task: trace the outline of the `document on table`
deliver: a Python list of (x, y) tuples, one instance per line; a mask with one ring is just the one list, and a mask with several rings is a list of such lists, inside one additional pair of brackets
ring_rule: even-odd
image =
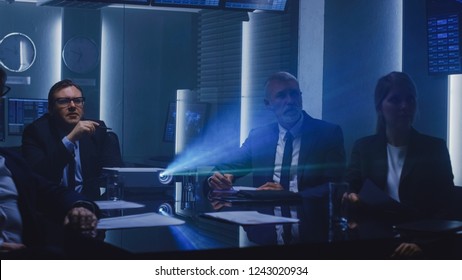
[(145, 214), (131, 215), (100, 219), (97, 226), (97, 229), (116, 229), (133, 228), (148, 227), (167, 226), (180, 225), (185, 223), (184, 221), (173, 217), (168, 216), (164, 216), (156, 213), (143, 213)]
[(110, 201), (112, 200), (108, 200), (106, 201), (94, 201), (98, 206), (101, 210), (125, 209), (138, 208), (146, 207), (145, 206), (145, 205), (133, 202), (126, 201), (122, 200)]
[(228, 211), (224, 212), (212, 212), (204, 213), (203, 216), (223, 220), (234, 223), (242, 225), (249, 225), (272, 224), (291, 223), (295, 223), (299, 222), (299, 219), (293, 218), (289, 218), (264, 214), (262, 214), (256, 211)]
[(375, 184), (370, 180), (368, 178), (364, 183), (359, 194), (363, 203), (376, 206), (385, 206), (383, 205), (392, 206), (398, 206), (399, 202), (391, 198), (386, 192), (382, 190)]
[(254, 187), (242, 186), (233, 186), (232, 189), (236, 191), (245, 190), (255, 190), (258, 189)]

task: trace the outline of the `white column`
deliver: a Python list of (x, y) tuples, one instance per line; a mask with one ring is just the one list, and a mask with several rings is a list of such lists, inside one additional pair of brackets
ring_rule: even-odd
[(462, 109), (462, 75), (449, 75), (448, 112), (448, 145), (454, 176), (454, 184), (458, 186), (462, 186)]

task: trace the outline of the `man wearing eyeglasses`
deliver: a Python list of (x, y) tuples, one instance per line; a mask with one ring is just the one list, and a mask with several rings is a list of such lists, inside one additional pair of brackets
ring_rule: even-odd
[(119, 167), (123, 165), (118, 145), (108, 134), (104, 122), (84, 119), (84, 113), (85, 97), (83, 97), (81, 88), (70, 80), (62, 80), (51, 87), (48, 96), (48, 112), (25, 128), (22, 140), (22, 152), (35, 171), (51, 180), (80, 192), (92, 199), (97, 200), (100, 195), (99, 188), (101, 184), (99, 179), (103, 167)]

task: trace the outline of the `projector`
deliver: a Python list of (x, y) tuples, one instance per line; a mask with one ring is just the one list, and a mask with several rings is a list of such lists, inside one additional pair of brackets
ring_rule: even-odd
[(167, 187), (171, 187), (173, 184), (173, 176), (164, 174), (165, 169), (161, 168), (130, 167), (114, 168), (105, 167), (102, 172), (103, 176), (108, 176), (117, 175), (124, 188), (137, 187), (146, 188)]

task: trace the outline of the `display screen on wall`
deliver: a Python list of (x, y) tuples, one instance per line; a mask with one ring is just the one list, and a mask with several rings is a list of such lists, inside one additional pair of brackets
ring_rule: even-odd
[(237, 9), (256, 10), (279, 11), (284, 11), (286, 7), (286, 4), (287, 0), (225, 0), (224, 7), (226, 8)]
[(47, 112), (47, 99), (39, 99), (17, 98), (8, 98), (8, 134), (21, 136), (23, 132), (25, 126), (26, 126)]
[(428, 72), (431, 74), (458, 74), (462, 73), (461, 37), (462, 31), (462, 0), (427, 0), (427, 28)]
[(219, 7), (220, 3), (220, 0), (152, 0), (150, 5), (156, 6), (156, 5), (160, 6), (187, 7), (193, 7), (210, 8)]
[(111, 0), (107, 2), (116, 3), (130, 4), (137, 5), (149, 5), (151, 0)]

